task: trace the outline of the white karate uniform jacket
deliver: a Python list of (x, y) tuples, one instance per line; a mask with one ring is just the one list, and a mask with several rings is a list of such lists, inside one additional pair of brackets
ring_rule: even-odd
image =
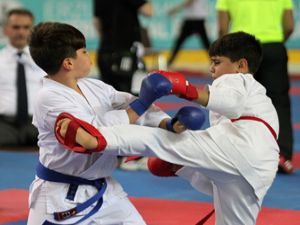
[[(39, 159), (42, 164), (48, 168), (64, 174), (90, 179), (106, 178), (107, 184), (107, 188), (103, 196), (104, 202), (99, 212), (104, 211), (108, 216), (101, 215), (101, 224), (118, 224), (124, 220), (124, 216), (117, 209), (123, 207), (125, 212), (132, 215), (125, 215), (129, 220), (133, 220), (132, 224), (145, 224), (140, 216), (130, 204), (120, 184), (114, 179), (111, 176), (114, 170), (117, 166), (117, 157), (111, 155), (98, 153), (86, 154), (76, 153), (66, 149), (56, 140), (54, 133), (54, 126), (56, 118), (61, 112), (67, 112), (95, 126), (110, 126), (118, 124), (130, 124), (126, 110), (129, 104), (135, 97), (128, 93), (116, 91), (115, 89), (99, 80), (87, 78), (79, 79), (78, 84), (85, 97), (84, 97), (72, 89), (62, 84), (44, 77), (43, 82), (43, 87), (37, 95), (37, 101), (35, 105), (33, 117), (33, 124), (39, 129)], [(74, 201), (69, 201), (66, 197), (69, 186), (68, 184), (51, 182), (42, 180), (36, 177), (31, 186), (29, 203), (31, 208), (28, 224), (41, 224), (46, 218), (50, 221), (53, 221), (53, 212), (68, 210), (76, 206), (77, 203), (83, 202), (97, 193), (96, 188), (88, 185), (80, 185), (76, 193)], [(169, 116), (157, 108), (153, 106), (136, 122), (141, 125), (157, 127), (163, 118), (168, 118)], [(96, 219), (89, 219), (82, 224), (99, 224)], [(108, 207), (108, 209), (113, 205), (116, 214), (105, 211)], [(77, 215), (83, 215), (91, 211), (90, 207)], [(125, 203), (120, 202), (120, 199), (126, 199)], [(62, 221), (66, 223), (72, 222), (72, 220)]]
[(210, 111), (210, 128), (200, 131), (187, 131), (180, 134), (175, 134), (164, 130), (131, 125), (100, 128), (101, 132), (106, 139), (108, 144), (105, 151), (113, 154), (157, 156), (164, 160), (185, 166), (176, 173), (190, 182), (194, 188), (209, 195), (213, 195), (216, 212), (216, 225), (250, 225), (255, 223), (264, 196), (274, 180), (278, 166), (279, 150), (276, 140), (269, 129), (261, 122), (250, 120), (240, 120), (232, 123), (230, 119), (236, 119), (242, 116), (252, 116), (260, 118), (269, 124), (278, 136), (279, 125), (276, 111), (270, 99), (266, 95), (266, 89), (255, 80), (251, 74), (227, 74), (216, 79), (209, 87), (209, 101), (207, 107)]

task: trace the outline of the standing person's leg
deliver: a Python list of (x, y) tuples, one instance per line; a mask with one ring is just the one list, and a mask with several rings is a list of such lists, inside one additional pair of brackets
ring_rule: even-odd
[(180, 49), (186, 38), (191, 35), (191, 22), (187, 20), (183, 22), (179, 35), (176, 40), (173, 48), (172, 51), (171, 55), (168, 61), (168, 66), (170, 66), (172, 64), (176, 57), (178, 52)]
[(38, 131), (36, 127), (32, 125), (31, 120), (26, 124), (25, 124), (23, 128), (21, 129), (23, 130), (24, 142), (23, 144), (26, 145), (35, 146), (37, 145), (38, 137)]
[(115, 75), (113, 76), (115, 81), (114, 80), (114, 85), (115, 89), (118, 89), (116, 90), (126, 92), (130, 93), (131, 92), (131, 88), (132, 76), (117, 76)]
[(204, 20), (199, 20), (199, 23), (197, 27), (197, 32), (199, 35), (201, 39), (203, 45), (206, 50), (209, 51), (210, 43), (206, 30), (205, 25), (205, 20), (203, 19)]
[(97, 60), (98, 67), (101, 72), (101, 80), (107, 84), (113, 86), (116, 90), (121, 91), (129, 92), (131, 91), (131, 87), (132, 75), (130, 76), (119, 74), (113, 71), (114, 63), (121, 63), (119, 62), (114, 62), (114, 58), (112, 54), (113, 53), (101, 53), (101, 51), (98, 51), (98, 55)]
[(292, 159), (293, 149), (293, 134), (291, 118), (291, 106), (289, 94), (289, 90), (290, 86), (287, 68), (287, 53), (285, 48), (283, 44), (279, 43), (272, 43), (268, 44), (263, 44), (263, 51), (264, 57), (261, 65), (259, 71), (255, 74), (255, 78), (263, 85), (267, 88), (267, 95), (271, 98), (274, 105), (278, 114), (279, 120), (279, 128), (280, 126), (278, 141), (281, 153), (289, 160)]
[(19, 144), (18, 135), (19, 137), (19, 132), (17, 128), (11, 124), (7, 122), (2, 119), (0, 119), (0, 146), (17, 145)]
[(99, 50), (98, 49), (97, 58), (97, 63), (99, 71), (101, 75), (101, 76), (98, 77), (101, 78), (102, 81), (108, 84), (113, 86), (113, 83), (114, 79), (112, 78), (111, 71), (112, 62), (111, 58), (111, 54), (109, 53), (104, 53)]

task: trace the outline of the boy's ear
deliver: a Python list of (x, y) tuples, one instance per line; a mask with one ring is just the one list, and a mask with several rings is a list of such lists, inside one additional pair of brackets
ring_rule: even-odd
[(71, 70), (73, 66), (73, 62), (71, 58), (65, 58), (62, 63), (62, 67), (66, 70)]
[(246, 59), (244, 58), (243, 58), (239, 60), (238, 63), (238, 68), (239, 72), (244, 73), (248, 73), (249, 71), (248, 63)]

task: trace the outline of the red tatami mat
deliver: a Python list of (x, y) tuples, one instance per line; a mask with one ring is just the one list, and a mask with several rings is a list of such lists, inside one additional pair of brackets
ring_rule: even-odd
[[(142, 215), (148, 225), (193, 225), (210, 212), (213, 208), (212, 204), (208, 203), (202, 203), (187, 201), (164, 200), (160, 199), (140, 198), (130, 198), (133, 203)], [(210, 218), (205, 224), (210, 225), (214, 224), (214, 218)]]
[(0, 193), (0, 224), (3, 224), (11, 222), (23, 221), (27, 219), (28, 213), (29, 212), (28, 207), (28, 192), (27, 190), (15, 189), (11, 189), (7, 190), (1, 190)]
[[(212, 210), (212, 205), (208, 203), (185, 201), (168, 200), (144, 198), (138, 198), (132, 197), (131, 200), (143, 216), (148, 225), (193, 225)], [(19, 221), (25, 221), (27, 217), (28, 211), (27, 206), (28, 192), (27, 190), (13, 189), (0, 191), (0, 224)], [(300, 211), (268, 208), (264, 208), (260, 214), (257, 225), (299, 225), (300, 217)], [(214, 216), (209, 219), (205, 225), (214, 225)]]
[[(159, 199), (139, 198), (131, 198), (132, 201), (141, 213), (146, 221), (150, 225), (193, 225), (210, 212), (212, 208), (212, 205), (208, 203), (195, 202), (187, 201), (163, 200)], [(264, 208), (261, 212), (257, 221), (257, 225), (299, 225), (300, 217), (300, 211), (268, 208)], [(214, 216), (208, 220), (205, 225), (214, 225)]]

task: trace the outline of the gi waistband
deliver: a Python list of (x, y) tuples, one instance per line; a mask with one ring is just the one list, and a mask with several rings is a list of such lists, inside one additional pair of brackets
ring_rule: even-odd
[[(97, 202), (94, 208), (87, 214), (82, 218), (76, 222), (71, 224), (77, 224), (85, 220), (91, 216), (95, 213), (101, 208), (103, 201), (103, 195), (106, 189), (107, 185), (105, 178), (102, 178), (94, 180), (90, 180), (74, 176), (63, 174), (49, 169), (44, 166), (39, 162), (37, 166), (36, 171), (38, 177), (44, 180), (53, 182), (66, 183), (72, 185), (82, 185), (82, 184), (95, 186), (98, 190), (97, 194), (92, 197), (86, 201), (77, 205), (77, 206), (71, 209), (65, 211), (59, 212), (54, 212), (54, 219), (58, 221), (65, 220), (74, 216), (80, 212), (84, 210), (90, 206), (94, 203)], [(42, 225), (55, 225), (55, 223), (50, 222), (46, 220)]]
[(262, 119), (254, 116), (242, 116), (236, 119), (231, 119), (232, 122), (235, 122), (241, 120), (250, 120), (260, 122), (266, 126), (266, 127), (270, 132), (276, 141), (277, 139), (277, 135), (275, 131), (271, 126), (271, 125)]

